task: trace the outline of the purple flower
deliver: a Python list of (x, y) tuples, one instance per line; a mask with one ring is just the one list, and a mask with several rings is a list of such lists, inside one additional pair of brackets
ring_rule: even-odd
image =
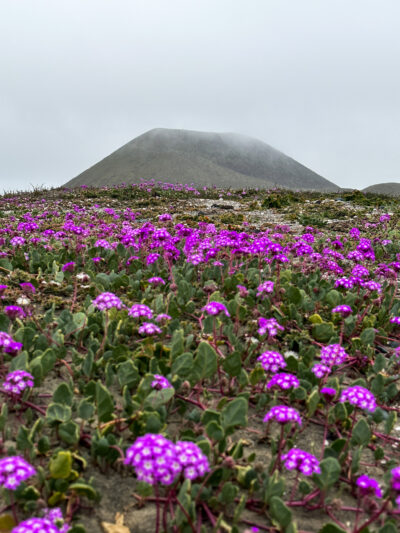
[(356, 484), (359, 489), (360, 493), (364, 496), (370, 494), (374, 494), (378, 498), (382, 498), (383, 494), (380, 488), (378, 483), (375, 479), (370, 477), (366, 475), (362, 475), (357, 479)]
[(333, 398), (336, 394), (336, 389), (329, 387), (322, 387), (320, 391), (323, 395), (329, 398)]
[(168, 213), (163, 214), (159, 215), (158, 220), (162, 222), (172, 220), (172, 216)]
[(165, 313), (160, 313), (162, 314), (157, 315), (155, 319), (156, 322), (162, 322), (168, 320), (170, 320), (172, 317), (169, 315)]
[(267, 318), (260, 317), (259, 320), (259, 326), (258, 333), (261, 335), (265, 335), (268, 331), (268, 335), (272, 337), (273, 336), (277, 335), (278, 331), (279, 330), (283, 331), (284, 329), (277, 321), (275, 318), (265, 319)]
[(25, 371), (21, 370), (17, 370), (7, 374), (6, 378), (3, 384), (3, 389), (15, 395), (19, 395), (27, 388), (34, 388), (34, 380), (33, 376), (29, 373)]
[(101, 311), (106, 310), (113, 308), (122, 309), (124, 306), (121, 300), (114, 294), (110, 292), (104, 292), (97, 296), (95, 300), (92, 301), (92, 304)]
[(160, 255), (159, 253), (150, 253), (146, 258), (146, 264), (149, 265), (154, 263), (159, 259)]
[(361, 386), (355, 386), (349, 387), (342, 391), (339, 401), (344, 402), (346, 401), (357, 407), (361, 409), (366, 409), (372, 413), (376, 408), (376, 401), (374, 395), (367, 389)]
[(352, 312), (352, 310), (350, 306), (346, 305), (343, 304), (343, 305), (336, 306), (336, 307), (332, 309), (332, 313), (336, 313), (340, 314), (344, 317), (345, 317), (349, 316)]
[(257, 297), (262, 295), (265, 293), (272, 293), (274, 289), (274, 282), (270, 281), (265, 281), (257, 287), (257, 291), (258, 291), (256, 295)]
[(370, 291), (376, 291), (379, 293), (383, 292), (382, 291), (382, 287), (380, 283), (373, 281), (365, 281), (367, 282), (363, 282), (362, 285), (363, 287)]
[(354, 287), (354, 280), (350, 278), (342, 277), (338, 279), (337, 279), (334, 284), (335, 288), (342, 287), (348, 289), (350, 289)]
[(295, 388), (299, 387), (299, 381), (295, 375), (287, 373), (276, 373), (268, 383), (266, 388), (271, 388), (277, 386), (284, 390), (287, 390), (291, 388)]
[(238, 285), (236, 286), (239, 291), (240, 296), (243, 297), (247, 296), (248, 294), (248, 290), (245, 286), (241, 285)]
[(18, 351), (22, 349), (23, 345), (21, 343), (14, 341), (10, 335), (4, 332), (0, 331), (0, 348), (2, 348), (4, 352), (13, 355)]
[(260, 355), (257, 359), (261, 364), (265, 372), (269, 372), (276, 373), (279, 369), (284, 368), (288, 365), (287, 364), (284, 359), (284, 358), (280, 353), (272, 351), (266, 351)]
[(19, 306), (12, 305), (4, 307), (4, 310), (6, 314), (11, 320), (15, 320), (17, 318), (25, 318), (26, 314), (25, 311)]
[(39, 518), (33, 517), (19, 523), (20, 524), (12, 529), (11, 533), (65, 533), (68, 529), (59, 529), (53, 522), (46, 518)]
[(323, 364), (316, 364), (311, 368), (311, 372), (313, 372), (316, 377), (320, 379), (331, 372), (331, 367), (329, 367)]
[(194, 442), (177, 441), (175, 448), (177, 458), (182, 468), (184, 478), (192, 480), (202, 476), (207, 472), (210, 471), (208, 460), (201, 450)]
[(65, 272), (73, 272), (76, 265), (76, 263), (74, 262), (67, 262), (69, 263), (65, 263), (62, 267), (62, 271)]
[(105, 249), (113, 249), (113, 247), (107, 240), (103, 239), (100, 239), (95, 242), (94, 246), (97, 247)]
[(395, 324), (397, 325), (400, 325), (400, 317), (398, 316), (396, 316), (392, 318), (391, 317), (390, 322)]
[(10, 244), (14, 247), (20, 246), (24, 245), (26, 241), (25, 240), (24, 238), (19, 236), (16, 236), (10, 239)]
[(3, 296), (4, 292), (7, 290), (8, 286), (6, 285), (0, 285), (0, 296)]
[(182, 469), (181, 463), (179, 462), (174, 444), (161, 435), (157, 434), (149, 434), (138, 438), (132, 446), (127, 449), (124, 464), (134, 466), (138, 479), (153, 485), (159, 482), (165, 485), (171, 485)]
[(264, 417), (263, 422), (267, 422), (273, 419), (281, 424), (285, 424), (289, 422), (297, 422), (301, 427), (302, 423), (301, 418), (299, 413), (296, 409), (286, 406), (282, 405), (278, 405), (271, 408)]
[(158, 326), (152, 323), (148, 322), (143, 322), (143, 323), (139, 328), (138, 330), (139, 334), (144, 335), (151, 335), (160, 334), (162, 331)]
[(209, 302), (207, 305), (202, 308), (202, 311), (206, 311), (208, 314), (212, 315), (216, 315), (222, 312), (228, 317), (230, 317), (230, 315), (225, 305), (219, 302)]
[(155, 374), (154, 375), (154, 380), (151, 384), (151, 387), (157, 389), (157, 390), (169, 388), (172, 388), (172, 386), (168, 380), (168, 379), (161, 375)]
[(29, 282), (22, 282), (24, 283), (20, 283), (20, 286), (23, 291), (28, 294), (32, 294), (36, 292), (36, 290), (33, 284)]
[(30, 477), (36, 474), (36, 470), (22, 457), (18, 456), (11, 456), (0, 459), (0, 485), (10, 490), (16, 490), (21, 483)]
[(153, 313), (151, 309), (147, 306), (143, 304), (135, 304), (133, 305), (132, 305), (128, 312), (128, 315), (134, 318), (138, 318), (143, 317), (150, 319), (153, 317)]
[(329, 366), (337, 365), (341, 364), (345, 361), (348, 356), (346, 352), (343, 347), (338, 344), (332, 344), (322, 348), (320, 353), (321, 357), (321, 362), (326, 365)]
[(98, 263), (104, 260), (103, 259), (102, 257), (93, 257), (92, 260), (94, 263)]
[(285, 454), (281, 456), (282, 461), (284, 462), (284, 466), (289, 470), (296, 470), (307, 476), (309, 476), (315, 473), (319, 474), (320, 472), (319, 460), (313, 455), (300, 449), (292, 448)]
[(150, 284), (157, 285), (165, 285), (165, 282), (163, 278), (159, 277), (152, 277), (147, 280)]
[(391, 477), (392, 475), (391, 481), (391, 485), (392, 489), (396, 491), (396, 492), (400, 492), (400, 466), (398, 466), (391, 470)]

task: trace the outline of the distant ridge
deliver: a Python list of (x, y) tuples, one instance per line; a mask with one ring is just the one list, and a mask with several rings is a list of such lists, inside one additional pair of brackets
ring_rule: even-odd
[(372, 185), (362, 190), (366, 193), (368, 192), (376, 194), (380, 194), (392, 196), (400, 196), (400, 182), (388, 182)]
[(263, 188), (279, 187), (300, 190), (339, 191), (339, 187), (301, 164), (265, 143), (256, 139), (233, 133), (212, 133), (183, 130), (158, 128), (149, 131), (131, 141), (66, 183), (67, 188), (83, 185), (96, 186), (137, 183), (142, 179), (153, 179), (175, 183), (192, 183), (197, 186), (213, 186), (228, 188), (256, 187)]

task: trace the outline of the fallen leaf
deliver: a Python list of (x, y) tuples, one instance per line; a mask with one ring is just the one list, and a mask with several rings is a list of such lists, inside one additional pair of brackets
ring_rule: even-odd
[(102, 526), (105, 532), (108, 533), (131, 533), (128, 527), (127, 527), (123, 525), (124, 521), (124, 517), (122, 513), (116, 513), (115, 520), (115, 524), (107, 523), (109, 522), (102, 522)]

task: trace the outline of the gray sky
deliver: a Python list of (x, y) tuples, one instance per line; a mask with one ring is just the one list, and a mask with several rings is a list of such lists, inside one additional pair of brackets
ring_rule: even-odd
[(376, 182), (400, 181), (400, 0), (0, 0), (0, 190), (31, 189), (30, 185), (61, 185), (133, 138), (154, 127), (180, 128), (209, 131), (231, 131), (256, 137), (279, 149), (338, 185), (360, 189)]

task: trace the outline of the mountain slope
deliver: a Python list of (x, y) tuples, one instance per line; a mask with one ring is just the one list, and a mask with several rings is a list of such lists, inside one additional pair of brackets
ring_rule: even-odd
[(383, 183), (372, 185), (362, 190), (366, 193), (368, 192), (376, 194), (380, 194), (394, 196), (400, 196), (400, 183), (392, 182)]
[(138, 182), (141, 178), (182, 183), (193, 183), (198, 186), (202, 185), (237, 188), (244, 187), (252, 187), (269, 188), (274, 186), (293, 189), (335, 191), (340, 188), (281, 152), (258, 140), (233, 133), (211, 133), (182, 130), (160, 129), (152, 130), (134, 139), (68, 182), (65, 186), (72, 187), (85, 184), (96, 186)]

